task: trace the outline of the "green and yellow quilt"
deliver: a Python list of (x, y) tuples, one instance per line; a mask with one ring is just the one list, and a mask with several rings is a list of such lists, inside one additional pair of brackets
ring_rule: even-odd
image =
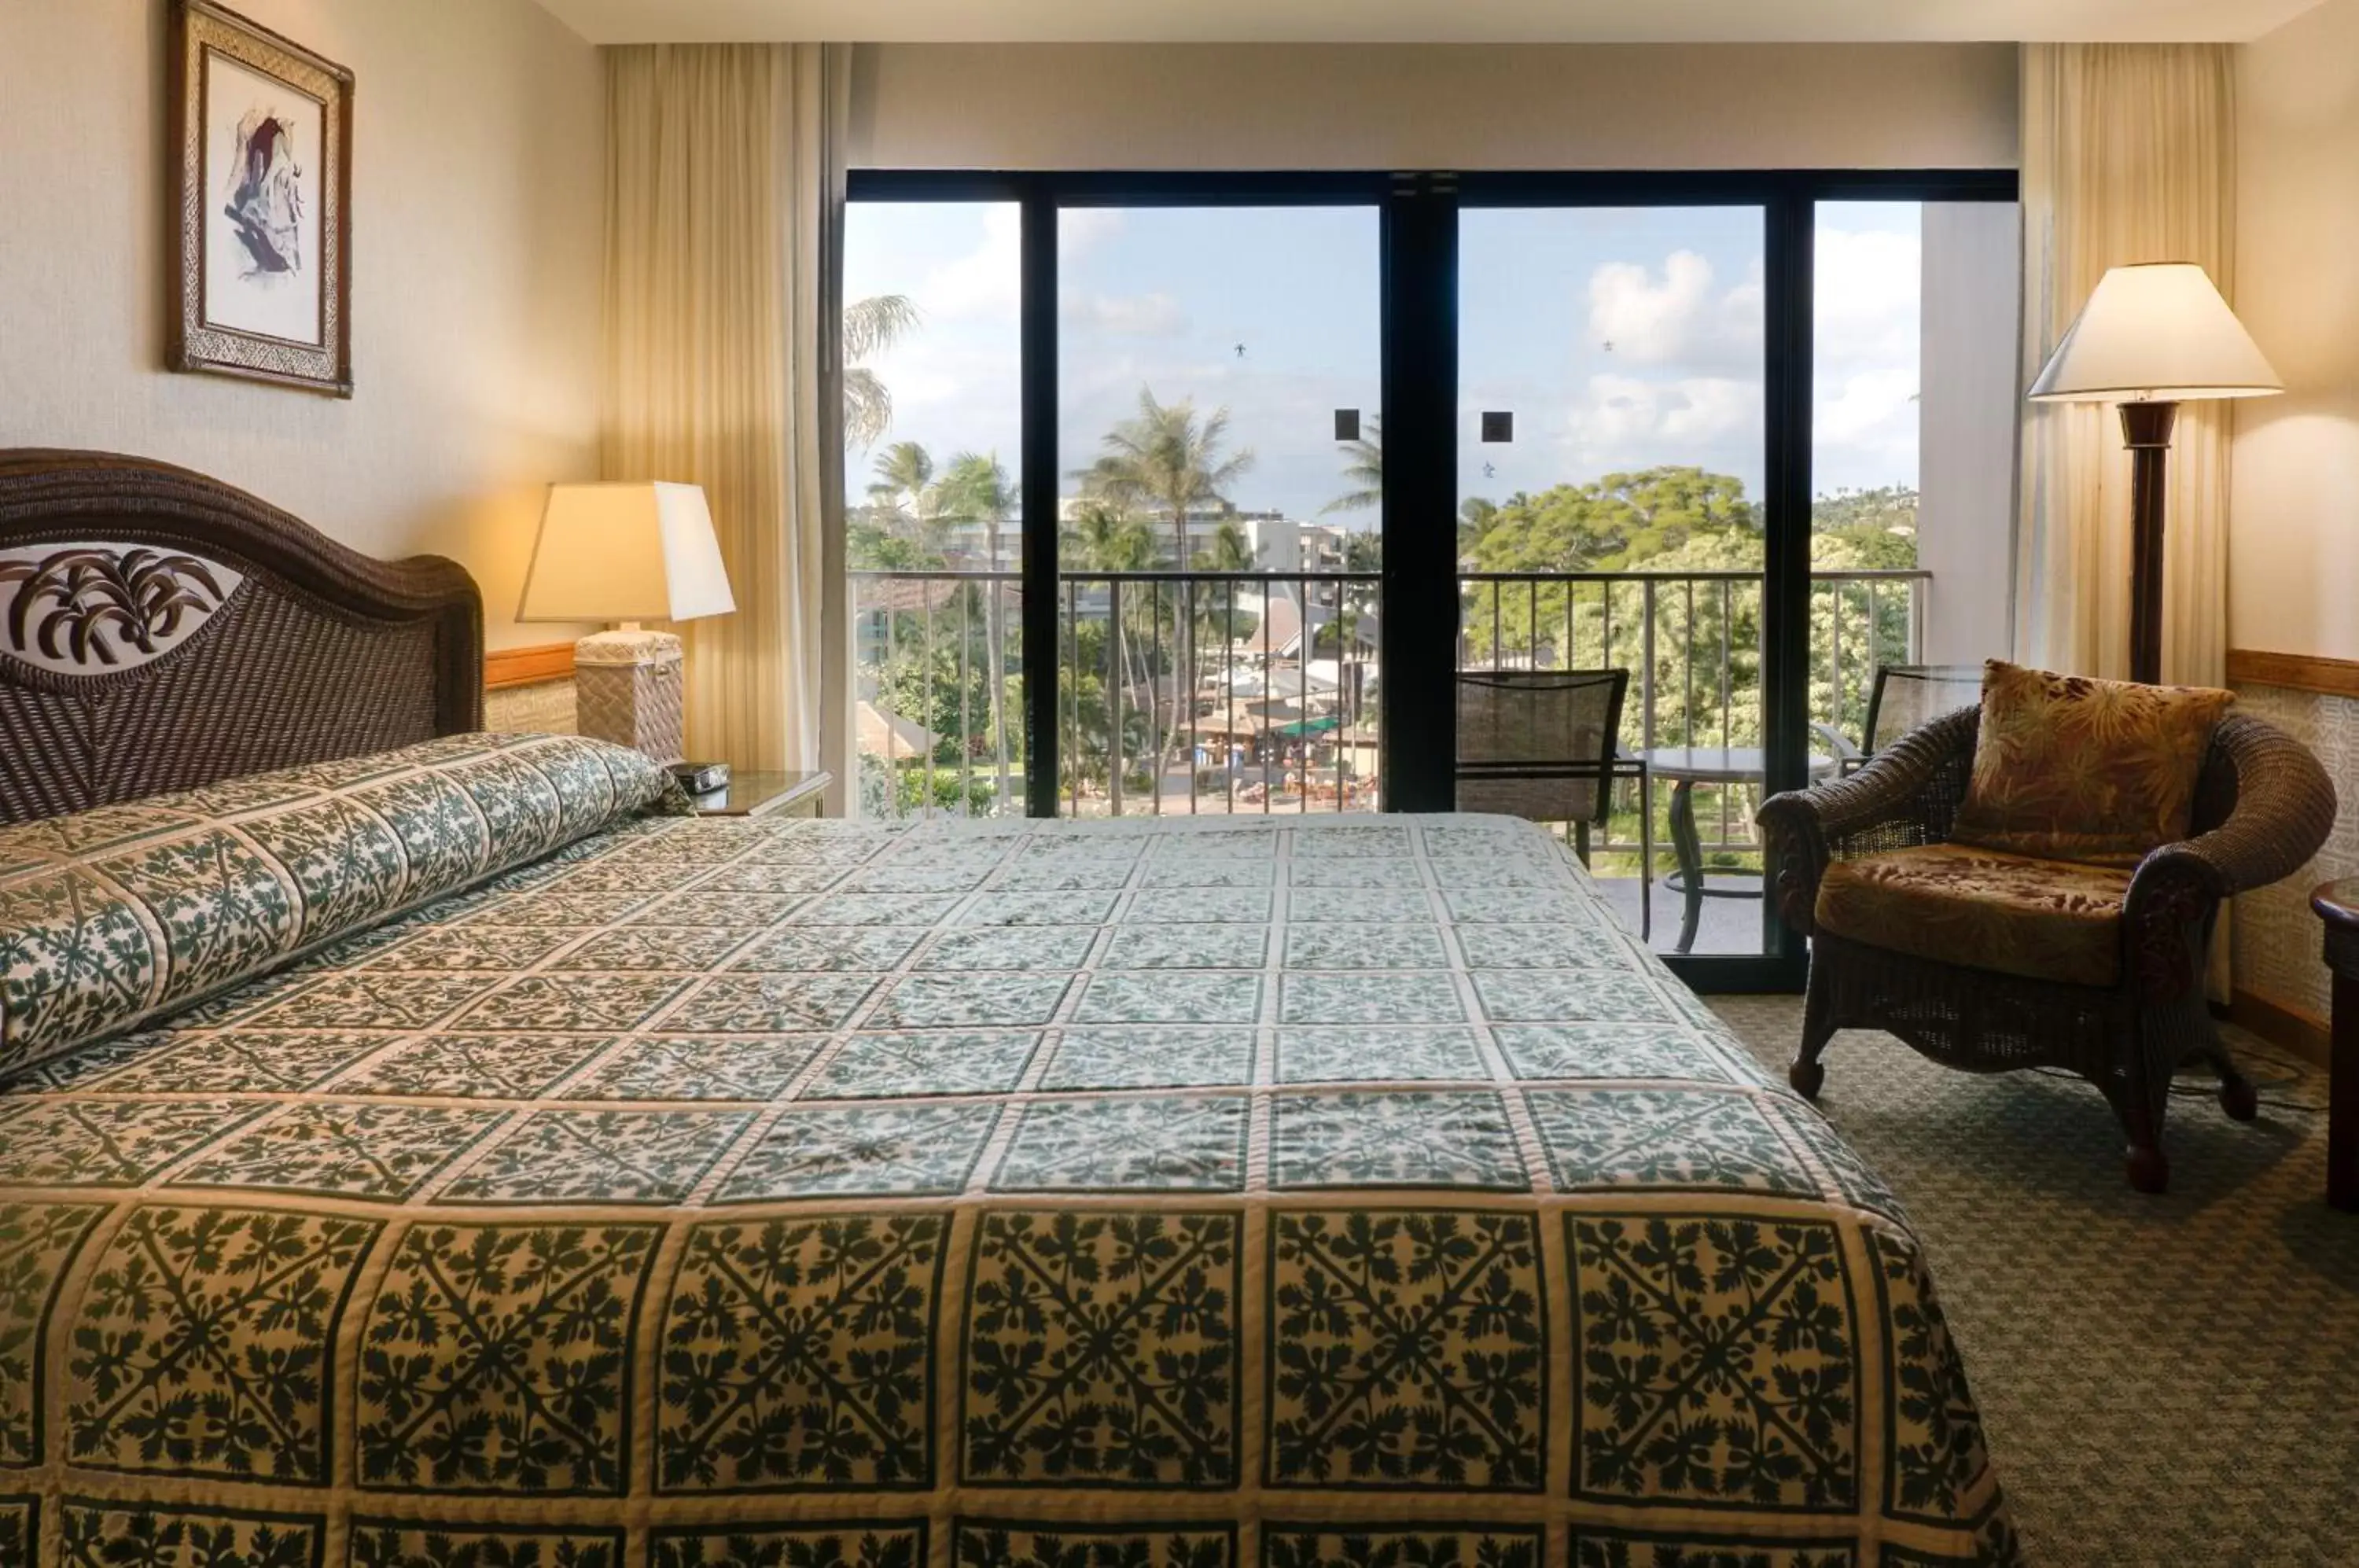
[(863, 825), (675, 817), (660, 779), (583, 743), (477, 737), (368, 767), (0, 832), (0, 1563), (69, 1568), (714, 1568), (1005, 1563), (1061, 1568), (1921, 1564), (2011, 1561), (2013, 1539), (1921, 1252), (1890, 1195), (1809, 1106), (1765, 1081), (1713, 1017), (1618, 927), (1577, 862), (1533, 826), (1485, 816)]

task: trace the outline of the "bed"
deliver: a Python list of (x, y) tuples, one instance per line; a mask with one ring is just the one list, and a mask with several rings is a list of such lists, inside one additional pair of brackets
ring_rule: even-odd
[(0, 1563), (537, 1568), (826, 1565), (1924, 1564), (2012, 1561), (2016, 1544), (1921, 1249), (1883, 1183), (1618, 925), (1573, 857), (1527, 823), (1481, 816), (873, 823), (698, 818), (632, 755), (569, 737), (481, 735), (474, 590), (449, 562), (368, 562), (223, 485), (130, 459), (0, 453)]

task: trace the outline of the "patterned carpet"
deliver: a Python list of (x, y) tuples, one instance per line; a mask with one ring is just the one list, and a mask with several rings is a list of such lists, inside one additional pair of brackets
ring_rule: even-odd
[[(1985, 1078), (1938, 1069), (1885, 1035), (1842, 1034), (1829, 1051), (1823, 1109), (1907, 1203), (1927, 1242), (2031, 1562), (2036, 1565), (2359, 1563), (2359, 1219), (2323, 1203), (2323, 1113), (2271, 1107), (2269, 1101), (2323, 1105), (2324, 1075), (2245, 1035), (2231, 1038), (2266, 1101), (2256, 1124), (2230, 1123), (2208, 1093), (2175, 1095), (2166, 1138), (2174, 1171), (2168, 1197), (2140, 1197), (2124, 1182), (2117, 1124), (2093, 1088), (2029, 1073)], [(1800, 1027), (1799, 997), (1712, 997), (1712, 1005), (1766, 1062), (1781, 1070)]]

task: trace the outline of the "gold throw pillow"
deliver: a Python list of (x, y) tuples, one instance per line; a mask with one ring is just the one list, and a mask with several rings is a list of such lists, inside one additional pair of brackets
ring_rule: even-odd
[(1979, 731), (1971, 779), (1951, 835), (1958, 842), (2038, 857), (2098, 866), (2133, 866), (2154, 848), (2186, 837), (2197, 781), (2214, 726), (2234, 695), (2217, 689), (2148, 685), (2051, 673), (1991, 659), (1985, 666)]

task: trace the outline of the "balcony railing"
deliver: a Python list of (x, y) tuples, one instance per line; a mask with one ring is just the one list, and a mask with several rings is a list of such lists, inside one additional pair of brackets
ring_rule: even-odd
[[(1373, 810), (1378, 798), (1379, 576), (1366, 572), (1072, 572), (1059, 577), (1060, 803), (1071, 815)], [(854, 572), (852, 576), (863, 811), (871, 814), (1020, 812), (1028, 763), (1022, 751), (1022, 582), (1016, 572)], [(1625, 747), (1760, 744), (1761, 577), (1735, 572), (1462, 572), (1460, 664), (1468, 668), (1629, 668), (1633, 675), (1621, 744)], [(1810, 588), (1810, 715), (1837, 734), (1858, 737), (1877, 663), (1919, 661), (1930, 573), (1919, 571), (1815, 572)], [(1740, 854), (1750, 847), (1749, 819), (1723, 789), (1714, 811), (1706, 801), (1707, 850)], [(1596, 847), (1607, 851), (1637, 835), (1634, 818), (1610, 824)]]
[[(1625, 752), (1658, 747), (1761, 746), (1762, 576), (1755, 571), (1683, 572), (1461, 572), (1461, 662), (1463, 668), (1628, 668), (1632, 678), (1619, 743)], [(1910, 569), (1814, 572), (1811, 576), (1809, 715), (1818, 728), (1811, 749), (1825, 754), (1837, 735), (1859, 741), (1877, 665), (1920, 662), (1929, 572)], [(1703, 852), (1715, 864), (1742, 864), (1756, 848), (1750, 816), (1738, 803), (1752, 786), (1698, 786)], [(1595, 854), (1636, 852), (1636, 800), (1619, 806), (1592, 841)], [(1655, 844), (1667, 843), (1664, 800), (1657, 799)]]

